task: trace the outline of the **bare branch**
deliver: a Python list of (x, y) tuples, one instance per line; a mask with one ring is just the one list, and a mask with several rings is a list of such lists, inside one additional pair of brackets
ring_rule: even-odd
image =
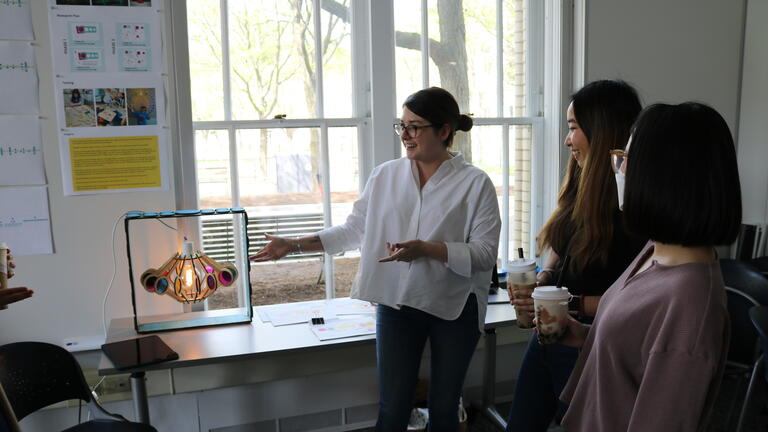
[(322, 0), (321, 6), (323, 10), (327, 11), (332, 15), (337, 17), (346, 23), (350, 23), (349, 14), (349, 9), (346, 5), (346, 0), (343, 4), (333, 0)]
[[(403, 48), (421, 51), (421, 35), (417, 33), (404, 32), (398, 31), (395, 34), (396, 46)], [(447, 53), (443, 44), (433, 39), (429, 39), (429, 51), (430, 57), (436, 64), (440, 64), (451, 59), (450, 53)]]

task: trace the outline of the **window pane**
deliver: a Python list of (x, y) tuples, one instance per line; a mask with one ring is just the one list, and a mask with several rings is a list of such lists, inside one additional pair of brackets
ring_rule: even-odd
[(323, 69), (324, 91), (324, 115), (329, 118), (352, 117), (352, 61), (351, 28), (349, 9), (349, 0), (337, 1), (322, 1), (321, 21), (323, 37)]
[[(508, 179), (509, 189), (507, 193), (508, 205), (508, 214), (502, 214), (502, 218), (505, 222), (506, 236), (508, 240), (508, 259), (514, 259), (517, 255), (517, 248), (522, 247), (526, 256), (531, 257), (530, 231), (531, 215), (531, 127), (527, 125), (508, 127), (509, 141), (509, 154)], [(500, 212), (504, 212), (505, 193), (503, 189), (504, 182), (503, 155), (503, 136), (505, 129), (501, 126), (476, 126), (471, 130), (472, 142), (483, 144), (473, 146), (474, 165), (484, 170), (490, 177), (496, 188)], [(501, 242), (498, 256), (502, 259), (503, 249)], [(500, 241), (504, 242), (505, 234), (502, 231)]]
[(510, 220), (509, 251), (516, 251), (519, 246), (523, 248), (526, 257), (532, 257), (533, 245), (531, 245), (531, 215), (532, 177), (532, 127), (527, 125), (509, 127), (510, 154), (510, 194), (513, 198), (510, 207), (509, 222)]
[(192, 99), (192, 116), (194, 121), (220, 120), (224, 119), (221, 38), (221, 27), (219, 2), (207, 0), (187, 0), (187, 18), (189, 41), (189, 61)]
[(526, 89), (527, 79), (526, 52), (528, 48), (528, 42), (526, 36), (526, 17), (527, 11), (525, 7), (527, 2), (523, 0), (505, 0), (503, 7), (504, 39), (503, 43), (504, 69), (504, 90), (505, 116), (528, 116), (527, 110)]
[[(407, 96), (422, 88), (422, 68), (420, 39), (421, 31), (421, 12), (418, 4), (411, 0), (394, 0), (395, 18), (395, 29), (396, 97), (396, 117), (401, 116), (400, 108)], [(401, 13), (397, 11), (407, 11), (407, 13)]]
[[(249, 129), (237, 131), (238, 165), (241, 206), (245, 207), (249, 217), (250, 251), (254, 253), (266, 244), (265, 233), (288, 237), (299, 237), (309, 235), (323, 228), (322, 197), (317, 175), (319, 159), (319, 130), (315, 128), (295, 129)], [(254, 305), (283, 303), (325, 298), (325, 287), (323, 283), (318, 284), (322, 269), (321, 254), (317, 253), (290, 254), (276, 263), (255, 263), (252, 267), (251, 274)]]
[(198, 130), (195, 134), (195, 149), (198, 185), (198, 192), (199, 204), (201, 208), (219, 208), (232, 206), (230, 171), (230, 162), (228, 134), (227, 130)]
[[(332, 221), (335, 226), (344, 223), (351, 212), (353, 204), (359, 197), (358, 129), (353, 127), (344, 128), (329, 128), (330, 176), (332, 216)], [(356, 274), (359, 261), (359, 251), (349, 251), (340, 256), (334, 257), (334, 265), (335, 297), (349, 297), (352, 283)]]
[(479, 1), (464, 1), (465, 24), (466, 32), (467, 73), (469, 86), (469, 110), (477, 117), (492, 117), (499, 116), (497, 105), (497, 67), (498, 61), (496, 49), (496, 3), (485, 0)]
[(321, 190), (319, 182), (319, 130), (315, 128), (298, 128), (296, 129), (246, 129), (237, 131), (238, 165), (240, 197), (240, 205), (249, 208), (249, 214), (308, 213), (322, 213), (321, 200)]
[(290, 118), (302, 118), (313, 117), (315, 112), (314, 71), (314, 43), (311, 2), (305, 1), (288, 2), (277, 0), (229, 0), (230, 75), (233, 119), (239, 120), (272, 118), (279, 114), (285, 114)]

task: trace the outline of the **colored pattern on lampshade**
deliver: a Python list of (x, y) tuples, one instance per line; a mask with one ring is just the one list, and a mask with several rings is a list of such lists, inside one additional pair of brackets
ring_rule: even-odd
[(157, 269), (151, 268), (145, 271), (140, 278), (141, 283), (146, 291), (160, 295), (168, 295), (180, 302), (187, 303), (202, 301), (214, 293), (218, 288), (230, 286), (236, 282), (238, 277), (238, 271), (232, 263), (218, 263), (200, 251), (192, 252), (192, 242), (184, 242), (184, 253), (177, 253)]

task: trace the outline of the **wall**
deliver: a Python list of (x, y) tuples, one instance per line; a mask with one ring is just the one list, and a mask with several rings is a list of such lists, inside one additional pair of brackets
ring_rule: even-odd
[(744, 53), (743, 74), (738, 145), (738, 162), (740, 167), (744, 214), (744, 221), (748, 223), (764, 223), (768, 222), (768, 158), (768, 112), (765, 107), (768, 100), (768, 46), (768, 28), (765, 24), (768, 19), (768, 2), (764, 0), (749, 0), (748, 5)]
[(735, 134), (738, 118), (741, 46), (745, 0), (643, 0), (587, 0), (586, 5), (586, 45), (585, 82), (603, 78), (621, 78), (635, 85), (641, 94), (644, 104), (659, 102), (677, 103), (692, 100), (708, 103), (721, 113)]
[[(170, 189), (165, 191), (118, 193), (84, 196), (63, 196), (62, 180), (58, 142), (48, 22), (48, 1), (31, 1), (36, 42), (36, 56), (40, 90), (40, 111), (45, 165), (48, 181), (50, 212), (55, 253), (51, 255), (22, 256), (16, 258), (17, 272), (9, 286), (27, 286), (35, 290), (33, 298), (11, 306), (0, 314), (0, 344), (23, 340), (35, 340), (61, 344), (65, 338), (80, 338), (92, 344), (99, 343), (102, 338), (102, 300), (113, 270), (111, 235), (114, 221), (127, 210), (158, 210), (175, 209), (175, 205), (171, 171)], [(108, 305), (108, 317), (132, 316), (123, 230), (122, 223), (118, 228), (115, 247), (117, 258), (117, 272)]]

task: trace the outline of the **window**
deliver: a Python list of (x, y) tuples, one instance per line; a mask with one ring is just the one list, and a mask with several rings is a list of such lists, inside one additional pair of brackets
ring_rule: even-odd
[[(187, 0), (184, 23), (187, 35), (194, 157), (182, 155), (182, 164), (193, 164), (197, 181), (194, 199), (201, 208), (239, 206), (247, 209), (253, 248), (267, 231), (296, 237), (345, 221), (372, 167), (398, 155), (399, 142), (391, 131), (391, 124), (400, 114), (400, 105), (407, 95), (429, 85), (443, 86), (457, 97), (462, 111), (474, 115), (475, 125), (470, 134), (459, 134), (454, 145), (469, 161), (488, 172), (497, 188), (503, 223), (500, 248), (502, 262), (515, 257), (517, 247), (532, 256), (534, 227), (539, 226), (535, 187), (540, 180), (537, 160), (544, 142), (544, 96), (544, 2), (527, 0), (434, 0), (381, 2), (370, 0)], [(251, 272), (255, 305), (348, 295), (360, 255), (353, 252), (338, 256), (306, 254), (276, 263), (254, 265)], [(381, 18), (382, 10), (394, 15), (394, 22)], [(375, 51), (386, 47), (391, 39), (390, 53)], [(384, 58), (389, 68), (382, 72), (380, 60)], [(205, 249), (206, 227), (200, 235)], [(387, 125), (387, 134), (382, 133), (378, 125)]]
[(475, 125), (469, 134), (457, 134), (453, 148), (462, 152), (467, 160), (487, 172), (496, 186), (503, 221), (499, 257), (503, 263), (516, 256), (519, 247), (527, 257), (533, 252), (531, 222), (532, 148), (537, 140), (541, 140), (541, 110), (538, 89), (542, 88), (542, 56), (531, 51), (528, 46), (537, 46), (543, 37), (543, 9), (534, 2), (523, 0), (506, 0), (422, 1), (420, 10), (409, 0), (395, 0), (395, 11), (411, 11), (397, 14), (395, 21), (397, 80), (397, 100), (402, 101), (412, 92), (431, 85), (443, 87), (456, 96), (462, 112), (474, 114)]

